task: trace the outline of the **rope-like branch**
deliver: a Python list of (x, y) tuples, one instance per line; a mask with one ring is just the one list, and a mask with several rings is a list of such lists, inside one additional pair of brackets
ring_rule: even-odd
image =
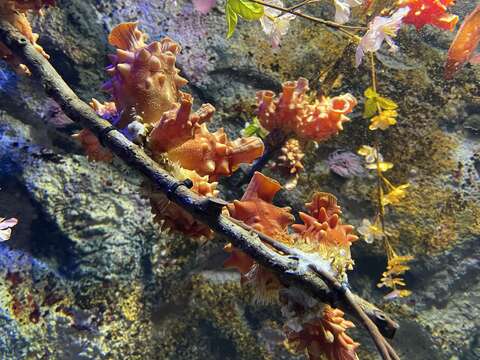
[(259, 0), (249, 0), (258, 4), (277, 10), (281, 11), (284, 13), (289, 13), (294, 15), (308, 20), (313, 22), (317, 24), (324, 25), (328, 27), (336, 29), (341, 32), (345, 35), (352, 39), (359, 39), (358, 36), (348, 30), (364, 30), (367, 28), (360, 26), (356, 26), (340, 24), (332, 21), (319, 18), (296, 11), (292, 8), (286, 8), (263, 1)]
[(294, 256), (285, 256), (274, 250), (281, 246), (275, 240), (271, 239), (247, 226), (222, 215), (221, 210), (226, 203), (222, 200), (201, 197), (189, 190), (187, 184), (181, 183), (169, 174), (156, 163), (138, 146), (129, 141), (118, 131), (111, 129), (111, 124), (97, 115), (86, 103), (82, 101), (64, 81), (48, 61), (30, 44), (26, 38), (7, 22), (0, 19), (0, 40), (29, 67), (34, 76), (38, 77), (47, 94), (57, 102), (66, 114), (73, 120), (102, 138), (103, 144), (128, 165), (138, 171), (151, 181), (175, 203), (179, 205), (197, 219), (208, 225), (212, 230), (228, 239), (231, 243), (261, 264), (276, 272), (282, 281), (300, 287), (322, 302), (341, 308), (361, 321), (369, 332), (384, 360), (399, 359), (380, 332), (388, 337), (392, 337), (398, 325), (384, 313), (372, 305), (361, 306), (368, 303), (352, 294), (348, 288), (340, 283), (327, 271), (317, 268), (315, 264), (310, 262), (305, 271), (298, 273), (298, 251), (285, 247), (279, 250), (284, 254)]

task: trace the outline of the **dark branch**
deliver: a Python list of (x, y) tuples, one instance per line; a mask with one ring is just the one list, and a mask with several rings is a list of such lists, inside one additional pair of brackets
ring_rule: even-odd
[[(47, 94), (55, 100), (69, 117), (102, 138), (103, 142), (115, 155), (154, 183), (159, 190), (167, 194), (170, 200), (176, 203), (197, 219), (208, 225), (212, 230), (228, 239), (234, 246), (240, 249), (261, 264), (276, 272), (283, 281), (300, 287), (322, 302), (341, 308), (361, 321), (369, 332), (384, 360), (398, 359), (374, 323), (383, 324), (379, 329), (387, 336), (393, 334), (398, 325), (378, 309), (371, 311), (359, 305), (358, 299), (345, 286), (341, 284), (329, 273), (317, 268), (312, 262), (303, 273), (295, 271), (298, 263), (288, 256), (283, 256), (273, 249), (275, 244), (280, 245), (273, 240), (227, 217), (221, 215), (221, 207), (225, 204), (220, 200), (209, 200), (201, 197), (189, 190), (187, 185), (176, 180), (148, 156), (142, 149), (125, 138), (119, 131), (112, 129), (109, 122), (96, 115), (94, 111), (73, 92), (47, 60), (38, 53), (25, 37), (6, 21), (0, 20), (0, 40), (27, 65), (33, 74), (39, 79)], [(283, 247), (282, 253), (289, 254), (296, 250)], [(267, 246), (264, 242), (272, 246)]]

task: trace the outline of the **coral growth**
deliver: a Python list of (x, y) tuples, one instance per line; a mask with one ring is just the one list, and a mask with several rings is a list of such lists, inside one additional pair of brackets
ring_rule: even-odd
[(176, 56), (181, 50), (180, 46), (169, 38), (165, 38), (160, 41), (155, 41), (148, 45), (145, 42), (148, 36), (138, 30), (136, 23), (123, 23), (114, 28), (109, 37), (109, 43), (117, 48), (116, 54), (109, 57), (112, 63), (107, 69), (107, 73), (112, 77), (103, 87), (104, 90), (111, 93), (122, 118), (118, 126), (123, 128), (130, 122), (133, 115), (140, 115), (145, 123), (152, 123), (158, 121), (165, 112), (178, 108), (179, 88), (187, 84), (187, 80), (178, 75), (179, 71), (175, 66)]
[[(242, 163), (250, 163), (263, 154), (264, 148), (263, 142), (258, 137), (247, 137), (230, 141), (222, 128), (211, 134), (205, 123), (214, 116), (215, 108), (210, 104), (204, 104), (196, 111), (192, 110), (193, 96), (178, 90), (188, 82), (179, 75), (179, 70), (176, 66), (176, 57), (181, 49), (179, 45), (169, 38), (147, 44), (147, 35), (138, 30), (137, 23), (122, 23), (113, 29), (109, 37), (110, 44), (116, 47), (116, 53), (110, 56), (112, 63), (106, 71), (112, 77), (102, 88), (111, 94), (113, 101), (102, 104), (94, 99), (90, 106), (101, 116), (113, 124), (129, 138), (140, 145), (144, 145), (152, 157), (167, 168), (180, 180), (190, 179), (193, 184), (192, 191), (203, 196), (217, 196), (216, 182), (220, 176), (229, 176)], [(145, 193), (150, 199), (155, 219), (166, 227), (176, 230), (193, 237), (208, 236), (212, 234), (211, 230), (150, 186), (145, 184)], [(90, 131), (84, 130), (76, 136), (82, 143), (89, 158), (93, 160), (111, 160), (111, 155)]]
[[(33, 32), (30, 24), (26, 16), (27, 11), (39, 11), (43, 8), (54, 4), (54, 0), (0, 0), (0, 18), (1, 18), (7, 21), (19, 31), (35, 48), (38, 52), (48, 59), (49, 57), (37, 42), (39, 35)], [(6, 45), (0, 42), (0, 59), (7, 61), (18, 73), (30, 75), (30, 71), (26, 65), (22, 64), (20, 59), (11, 52)]]
[[(279, 208), (271, 203), (275, 195), (281, 188), (280, 184), (276, 181), (267, 177), (260, 173), (256, 172), (253, 177), (241, 200), (236, 200), (227, 206), (230, 216), (273, 238), (278, 241), (286, 243), (293, 243), (293, 239), (288, 235), (287, 228), (294, 220), (289, 208)], [(280, 285), (274, 274), (257, 264), (249, 257), (239, 250), (227, 245), (226, 250), (232, 253), (225, 263), (225, 267), (229, 267), (236, 268), (241, 274), (243, 282), (252, 282), (265, 298), (264, 300), (269, 301), (276, 298)]]
[(353, 262), (350, 255), (350, 247), (352, 242), (358, 240), (358, 237), (352, 234), (353, 230), (353, 226), (349, 225), (343, 225), (339, 216), (341, 212), (335, 197), (331, 194), (318, 192), (313, 197), (311, 202), (306, 205), (309, 211), (309, 214), (301, 212), (299, 214), (303, 224), (294, 224), (292, 227), (297, 235), (295, 238), (295, 246), (305, 252), (310, 253), (314, 253), (331, 262), (331, 266), (339, 277), (345, 278), (346, 270), (351, 270), (353, 267)]
[(250, 163), (263, 154), (264, 150), (263, 142), (258, 137), (252, 137), (240, 138), (234, 141), (230, 141), (222, 128), (214, 133), (209, 132), (205, 124), (195, 129), (193, 138), (168, 152), (168, 158), (173, 161), (177, 162), (187, 169), (194, 170), (202, 176), (208, 175), (211, 180), (215, 181), (221, 176), (229, 176), (236, 170), (241, 163)]
[[(346, 280), (346, 271), (352, 268), (353, 264), (350, 254), (350, 245), (359, 238), (352, 234), (353, 226), (343, 225), (339, 217), (341, 211), (334, 196), (327, 193), (316, 193), (310, 203), (306, 204), (309, 214), (300, 212), (300, 216), (304, 224), (292, 224), (293, 234), (288, 233), (288, 227), (294, 220), (289, 208), (279, 208), (271, 203), (280, 186), (277, 182), (256, 172), (242, 199), (227, 206), (230, 215), (276, 240), (296, 249), (307, 258), (317, 260), (329, 267), (329, 271), (342, 281)], [(318, 302), (298, 289), (285, 287), (273, 273), (256, 263), (247, 255), (230, 244), (225, 249), (231, 254), (225, 263), (226, 267), (236, 268), (241, 274), (243, 282), (251, 283), (255, 288), (257, 299), (264, 301), (281, 300), (282, 312), (286, 318), (285, 327), (289, 348), (300, 351), (306, 349), (311, 360), (320, 359), (324, 356), (330, 360), (356, 360), (355, 348), (359, 345), (344, 333), (348, 328), (353, 327), (352, 323), (343, 319), (343, 312)]]
[(447, 7), (454, 5), (455, 0), (400, 0), (398, 4), (401, 8), (407, 6), (410, 10), (408, 14), (404, 17), (403, 22), (406, 24), (413, 24), (417, 29), (421, 29), (424, 26), (430, 24), (440, 29), (453, 31), (458, 21), (458, 16), (447, 13)]
[(333, 98), (323, 97), (319, 99), (309, 99), (306, 94), (309, 89), (307, 80), (303, 78), (299, 78), (296, 82), (287, 82), (283, 84), (283, 92), (276, 98), (272, 91), (261, 91), (257, 93), (258, 113), (258, 117), (262, 126), (266, 129), (270, 131), (277, 129), (281, 130), (287, 134), (294, 134), (299, 138), (303, 140), (323, 141), (336, 134), (343, 129), (342, 124), (350, 119), (345, 115), (349, 114), (357, 103), (356, 99), (350, 94), (339, 96)]
[(102, 161), (107, 162), (112, 160), (113, 156), (111, 152), (106, 148), (102, 146), (98, 138), (88, 129), (83, 129), (78, 133), (73, 136), (76, 140), (80, 142), (89, 160), (94, 161)]
[(195, 125), (200, 125), (207, 121), (212, 117), (215, 110), (213, 106), (209, 104), (205, 104), (195, 113), (191, 115), (191, 109), (193, 100), (190, 94), (180, 93), (180, 105), (176, 106), (175, 109), (165, 112), (160, 120), (155, 126), (148, 139), (148, 146), (154, 154), (166, 152), (181, 145), (194, 137), (195, 129)]
[(273, 169), (277, 170), (277, 169), (286, 174), (289, 178), (285, 186), (287, 189), (291, 189), (295, 187), (297, 183), (298, 179), (299, 172), (305, 168), (301, 162), (305, 155), (303, 151), (302, 147), (299, 141), (295, 138), (291, 138), (283, 145), (281, 149), (281, 153), (276, 160), (271, 162), (270, 165)]
[(327, 360), (357, 360), (358, 358), (354, 350), (360, 345), (345, 333), (347, 329), (354, 327), (353, 323), (344, 319), (344, 313), (340, 310), (326, 305), (323, 311), (323, 317), (314, 319), (303, 325), (301, 331), (295, 331), (287, 326), (286, 332), (287, 336), (288, 346), (298, 352), (306, 349), (310, 360), (322, 360), (325, 356)]
[(283, 84), (283, 91), (277, 98), (274, 92), (268, 90), (257, 92), (257, 114), (260, 125), (267, 131), (280, 133), (287, 138), (292, 137), (282, 147), (280, 156), (272, 163), (273, 167), (283, 170), (289, 178), (286, 188), (291, 189), (296, 186), (299, 172), (304, 169), (301, 160), (304, 156), (303, 143), (309, 141), (321, 142), (337, 134), (343, 129), (343, 123), (350, 120), (347, 116), (358, 102), (350, 93), (331, 98), (322, 96), (318, 99), (306, 94), (309, 89), (308, 80), (301, 78), (294, 82), (290, 81)]

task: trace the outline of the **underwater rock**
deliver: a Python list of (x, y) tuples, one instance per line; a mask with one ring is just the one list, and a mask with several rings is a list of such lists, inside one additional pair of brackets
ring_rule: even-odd
[[(1, 178), (14, 177), (37, 210), (33, 233), (23, 235), (30, 246), (13, 251), (20, 232), (0, 247), (3, 260), (11, 252), (33, 260), (29, 278), (42, 279), (50, 274), (51, 282), (70, 300), (75, 317), (46, 313), (48, 306), (40, 306), (39, 325), (27, 326), (11, 315), (11, 303), (0, 305), (0, 348), (13, 354), (9, 360), (25, 359), (28, 343), (34, 356), (44, 356), (42, 344), (56, 350), (66, 343), (73, 345), (56, 355), (58, 360), (111, 358), (138, 359), (274, 358), (298, 359), (286, 351), (278, 337), (280, 313), (278, 306), (261, 306), (250, 300), (254, 295), (240, 288), (238, 276), (220, 269), (225, 256), (218, 242), (202, 246), (178, 236), (167, 235), (155, 227), (148, 202), (139, 196), (140, 179), (117, 164), (90, 164), (70, 138), (73, 124), (62, 118), (34, 83), (8, 74), (0, 78), (2, 93), (0, 100), (0, 134)], [(465, 118), (465, 104), (478, 102), (479, 73), (468, 66), (458, 74), (460, 79), (445, 85), (440, 72), (451, 36), (426, 27), (419, 36), (413, 27), (401, 34), (402, 58), (380, 54), (380, 61), (389, 69), (378, 74), (383, 90), (404, 109), (388, 140), (380, 139), (385, 157), (395, 162), (393, 177), (401, 183), (414, 167), (411, 202), (391, 213), (396, 244), (404, 253), (413, 252), (416, 257), (408, 280), (413, 296), (402, 305), (384, 304), (402, 325), (394, 344), (402, 358), (412, 360), (461, 358), (475, 360), (479, 358), (478, 335), (478, 237), (479, 202), (473, 185), (458, 186), (451, 180), (457, 176), (456, 149), (464, 134), (448, 133), (442, 124)], [(221, 3), (205, 15), (196, 15), (190, 0), (164, 1), (101, 0), (97, 1), (57, 1), (61, 6), (32, 21), (35, 31), (43, 33), (40, 42), (52, 58), (53, 64), (85, 100), (100, 94), (98, 87), (105, 77), (108, 30), (122, 21), (140, 21), (144, 30), (155, 40), (167, 35), (184, 47), (177, 59), (182, 74), (190, 81), (189, 89), (200, 101), (214, 104), (219, 115), (212, 127), (224, 127), (229, 136), (237, 135), (253, 112), (255, 91), (268, 89), (279, 93), (282, 82), (305, 75), (315, 89), (315, 79), (341, 56), (346, 43), (335, 32), (300, 21), (293, 23), (280, 48), (272, 51), (268, 40), (251, 34), (261, 25), (239, 26), (232, 40), (227, 43)], [(330, 153), (340, 148), (354, 152), (365, 143), (364, 123), (356, 111), (350, 115), (354, 121), (338, 136), (314, 151), (306, 148), (302, 163), (305, 168), (294, 191), (280, 191), (277, 204), (301, 209), (315, 188), (337, 195), (346, 223), (356, 224), (373, 212), (370, 201), (373, 179), (367, 176), (343, 180), (331, 176), (324, 163)], [(380, 291), (371, 289), (382, 273), (385, 261), (380, 248), (361, 243), (351, 250), (359, 273), (349, 276), (352, 286), (382, 304)], [(335, 93), (350, 92), (360, 99), (369, 79), (346, 65), (347, 73), (335, 82)], [(363, 360), (376, 357), (368, 339), (353, 337), (360, 340), (359, 355)], [(474, 8), (473, 0), (453, 7), (451, 12), (464, 16)], [(462, 126), (474, 127), (476, 114), (470, 114)], [(0, 259), (0, 274), (6, 275), (9, 265)], [(224, 189), (230, 199), (243, 189)], [(26, 314), (36, 320), (38, 313), (34, 305)], [(280, 173), (266, 172), (284, 183), (285, 179)], [(98, 318), (105, 313), (104, 322), (97, 325), (90, 319)], [(11, 194), (5, 204), (19, 202)], [(465, 145), (474, 153), (473, 141)], [(44, 286), (32, 287), (42, 293)], [(6, 280), (1, 291), (8, 291)]]

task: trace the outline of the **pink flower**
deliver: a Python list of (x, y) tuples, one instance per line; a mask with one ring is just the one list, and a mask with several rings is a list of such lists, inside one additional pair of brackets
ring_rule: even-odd
[[(267, 7), (265, 7), (264, 16), (261, 17), (260, 20), (261, 25), (264, 32), (270, 39), (273, 48), (279, 47), (280, 43), (282, 37), (287, 34), (289, 27), (289, 22), (297, 17), (292, 14), (287, 13), (283, 13), (279, 10)], [(268, 3), (274, 5), (282, 7), (284, 6), (282, 0), (267, 0)]]
[(16, 218), (4, 219), (6, 218), (0, 218), (0, 242), (6, 241), (10, 239), (12, 228), (16, 225), (17, 225), (18, 221)]
[(394, 43), (393, 39), (396, 35), (402, 24), (402, 20), (410, 11), (409, 7), (403, 7), (394, 12), (391, 17), (384, 17), (378, 16), (374, 18), (372, 22), (370, 22), (367, 33), (363, 36), (356, 51), (356, 68), (361, 64), (364, 55), (366, 51), (371, 52), (376, 52), (381, 48), (383, 41), (386, 41), (389, 46), (391, 51), (398, 51), (398, 46)]
[(215, 5), (216, 4), (216, 0), (192, 0), (193, 2), (194, 8), (201, 13), (204, 14), (208, 13)]

